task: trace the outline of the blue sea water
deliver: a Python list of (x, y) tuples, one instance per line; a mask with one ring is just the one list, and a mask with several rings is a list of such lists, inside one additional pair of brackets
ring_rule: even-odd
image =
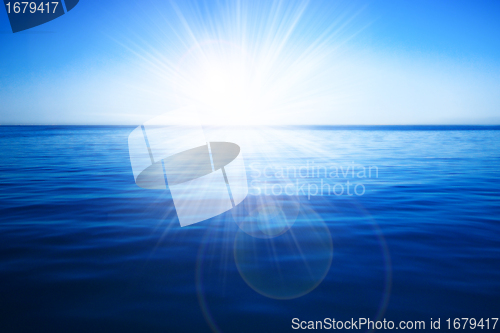
[[(428, 331), (430, 319), (441, 318), (441, 329), (445, 329), (447, 318), (500, 318), (500, 127), (427, 126), (237, 128), (251, 190), (244, 204), (269, 238), (258, 237), (239, 228), (240, 216), (231, 212), (181, 229), (169, 190), (145, 190), (135, 185), (126, 144), (132, 127), (22, 126), (1, 126), (0, 137), (0, 332), (292, 332), (292, 319), (309, 320), (365, 318), (396, 321), (424, 320)], [(326, 184), (339, 191), (335, 194), (318, 191)], [(291, 195), (283, 193), (288, 184)]]

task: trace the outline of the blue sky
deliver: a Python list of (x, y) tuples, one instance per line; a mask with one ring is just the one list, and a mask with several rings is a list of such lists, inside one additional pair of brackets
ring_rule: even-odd
[(82, 0), (72, 11), (55, 20), (24, 32), (12, 34), (5, 10), (0, 11), (0, 124), (140, 124), (157, 115), (193, 103), (218, 123), (295, 124), (500, 124), (500, 1), (287, 1), (279, 2), (261, 1), (114, 1)]

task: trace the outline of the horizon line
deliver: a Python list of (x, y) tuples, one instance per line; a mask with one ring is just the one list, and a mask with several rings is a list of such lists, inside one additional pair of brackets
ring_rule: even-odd
[[(281, 124), (269, 125), (215, 125), (212, 124), (203, 126), (208, 127), (248, 127), (246, 128), (255, 127), (315, 127), (319, 128), (344, 127), (500, 127), (500, 124), (368, 124), (322, 124), (292, 125)], [(141, 126), (141, 124), (0, 124), (1, 127), (27, 126), (38, 127), (58, 127), (67, 126), (106, 127), (134, 127)]]

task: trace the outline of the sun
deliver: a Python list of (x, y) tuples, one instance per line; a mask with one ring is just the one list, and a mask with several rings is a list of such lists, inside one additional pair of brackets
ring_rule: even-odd
[(260, 88), (255, 78), (255, 72), (251, 59), (238, 47), (222, 41), (218, 41), (201, 45), (184, 57), (179, 67), (183, 74), (183, 78), (189, 78), (181, 88), (179, 93), (193, 104), (199, 106), (200, 110), (208, 116), (210, 122), (217, 124), (243, 124), (252, 122), (252, 115), (260, 111), (262, 98), (259, 94)]

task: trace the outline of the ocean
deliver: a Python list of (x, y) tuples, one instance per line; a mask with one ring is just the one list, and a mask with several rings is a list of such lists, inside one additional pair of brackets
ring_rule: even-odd
[[(374, 321), (424, 321), (426, 331), (431, 331), (431, 321), (440, 320), (441, 330), (447, 329), (447, 319), (463, 318), (486, 319), (500, 317), (500, 126), (331, 126), (212, 129), (227, 132), (242, 149), (250, 192), (241, 206), (208, 220), (181, 229), (169, 190), (144, 190), (135, 184), (126, 140), (134, 127), (118, 126), (0, 126), (0, 332), (294, 332), (293, 322), (334, 320), (344, 322), (365, 318)], [(245, 229), (245, 223), (256, 223), (258, 230)], [(358, 331), (371, 331), (366, 325)]]

